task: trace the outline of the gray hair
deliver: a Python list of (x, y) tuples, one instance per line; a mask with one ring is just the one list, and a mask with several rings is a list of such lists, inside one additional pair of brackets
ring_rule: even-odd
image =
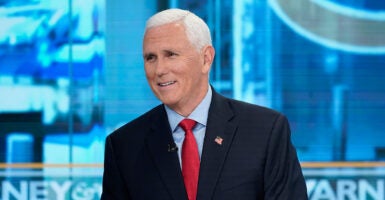
[(206, 23), (199, 17), (193, 13), (186, 10), (178, 9), (168, 9), (157, 13), (148, 19), (146, 24), (145, 31), (151, 28), (167, 24), (176, 22), (180, 22), (185, 26), (186, 32), (187, 37), (192, 45), (199, 51), (206, 45), (212, 45), (211, 34), (210, 36), (210, 31)]

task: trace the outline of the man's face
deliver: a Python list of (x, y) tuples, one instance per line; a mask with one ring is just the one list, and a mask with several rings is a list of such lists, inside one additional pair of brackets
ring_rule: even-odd
[(144, 65), (147, 79), (150, 86), (155, 95), (165, 104), (180, 114), (191, 114), (184, 112), (195, 108), (204, 97), (207, 92), (208, 84), (208, 74), (214, 55), (214, 51), (212, 47), (205, 47), (199, 53), (189, 41), (186, 35), (184, 26), (178, 23), (168, 24), (148, 29), (145, 34), (143, 44), (143, 49)]

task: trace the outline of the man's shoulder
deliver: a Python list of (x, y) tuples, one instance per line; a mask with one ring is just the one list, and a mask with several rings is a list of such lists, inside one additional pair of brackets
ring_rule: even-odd
[(238, 115), (252, 116), (259, 115), (257, 116), (262, 116), (270, 118), (271, 117), (275, 118), (279, 116), (283, 116), (283, 114), (278, 111), (268, 107), (255, 104), (247, 102), (226, 97), (220, 95), (222, 100), (222, 101), (226, 102), (233, 111), (234, 113)]
[(281, 121), (281, 119), (284, 123), (288, 123), (288, 119), (287, 119), (286, 115), (277, 110), (267, 107), (249, 103), (241, 101), (234, 100), (234, 105), (238, 105), (234, 107), (238, 107), (237, 113), (241, 120), (245, 120), (249, 118), (254, 119), (255, 119), (255, 122), (259, 122), (259, 123), (264, 125), (265, 126), (269, 126), (269, 125), (273, 126), (275, 125), (277, 121)]
[(158, 105), (145, 113), (141, 115), (129, 122), (128, 122), (112, 132), (110, 135), (113, 137), (119, 137), (117, 138), (124, 137), (128, 137), (126, 136), (133, 137), (144, 136), (144, 134), (143, 133), (147, 131), (151, 126), (150, 127), (150, 122), (156, 118), (164, 112), (164, 106), (162, 105)]

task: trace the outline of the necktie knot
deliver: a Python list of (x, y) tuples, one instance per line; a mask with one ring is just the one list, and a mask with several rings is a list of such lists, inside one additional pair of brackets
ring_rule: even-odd
[(192, 130), (196, 124), (196, 121), (195, 121), (191, 119), (184, 119), (180, 122), (179, 126), (186, 132), (189, 130)]

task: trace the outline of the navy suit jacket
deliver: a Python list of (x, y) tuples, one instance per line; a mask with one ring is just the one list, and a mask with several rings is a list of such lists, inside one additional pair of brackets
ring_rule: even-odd
[[(202, 200), (214, 199), (219, 200), (257, 200), (303, 200), (308, 198), (305, 183), (295, 150), (291, 142), (289, 125), (286, 117), (279, 113), (266, 108), (226, 98), (213, 91), (212, 101), (210, 106), (201, 160), (197, 199)], [(102, 200), (183, 200), (187, 199), (177, 152), (169, 149), (174, 143), (172, 135), (164, 105), (160, 105), (143, 115), (118, 129), (108, 136), (106, 140), (103, 182)], [(218, 144), (214, 139), (218, 136), (223, 139), (222, 144)]]

